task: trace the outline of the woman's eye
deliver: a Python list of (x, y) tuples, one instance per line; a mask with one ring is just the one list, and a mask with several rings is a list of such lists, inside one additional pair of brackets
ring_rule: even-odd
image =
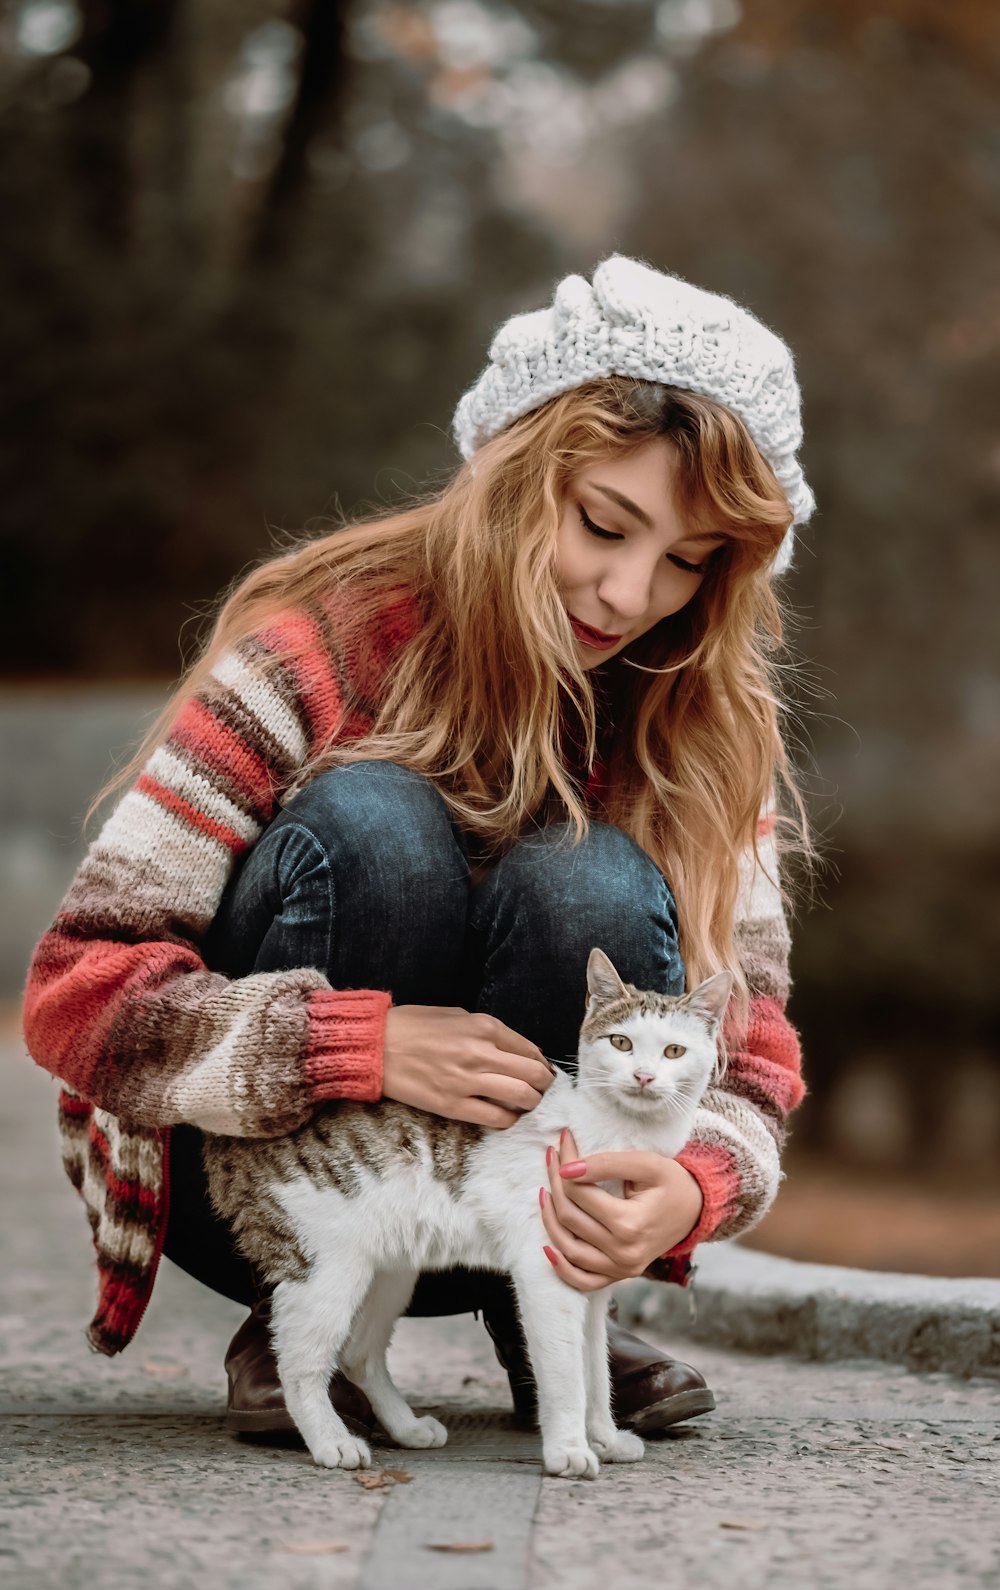
[[(582, 505), (578, 505), (578, 513), (582, 524), (587, 531), (594, 536), (604, 540), (620, 540), (625, 538), (619, 533), (611, 532), (597, 525), (588, 515)], [(706, 571), (706, 563), (695, 564), (681, 558), (674, 554), (668, 554), (666, 559), (686, 572), (690, 572), (701, 575)]]
[(686, 1052), (686, 1047), (678, 1044), (670, 1044), (665, 1047), (664, 1052), (665, 1057), (672, 1059), (676, 1059), (682, 1057)]
[(624, 538), (619, 534), (607, 531), (595, 524), (589, 517), (581, 505), (578, 505), (578, 511), (582, 524), (588, 532), (602, 539), (618, 540)]
[(631, 1052), (633, 1046), (631, 1041), (626, 1035), (620, 1034), (611, 1034), (610, 1041), (615, 1048), (623, 1052)]

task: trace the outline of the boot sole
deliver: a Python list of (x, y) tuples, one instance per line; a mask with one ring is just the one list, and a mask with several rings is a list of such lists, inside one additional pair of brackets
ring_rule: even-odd
[[(242, 1410), (227, 1409), (223, 1428), (228, 1434), (252, 1437), (263, 1441), (269, 1438), (281, 1444), (297, 1443), (305, 1445), (295, 1424), (288, 1412), (260, 1410)], [(344, 1424), (351, 1433), (367, 1440), (372, 1438), (374, 1428), (337, 1409)]]
[(642, 1436), (652, 1434), (689, 1419), (713, 1411), (716, 1407), (715, 1395), (706, 1387), (678, 1393), (638, 1410), (635, 1414), (620, 1420), (623, 1426)]

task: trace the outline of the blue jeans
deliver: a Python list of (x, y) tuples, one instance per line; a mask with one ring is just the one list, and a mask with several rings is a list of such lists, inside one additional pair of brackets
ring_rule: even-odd
[[(558, 822), (530, 832), (487, 869), (477, 865), (469, 842), (431, 781), (396, 763), (358, 761), (317, 776), (282, 809), (250, 851), (223, 898), (206, 944), (206, 962), (231, 977), (308, 966), (322, 969), (334, 988), (366, 988), (390, 991), (394, 1004), (448, 1005), (489, 1012), (539, 1046), (553, 1061), (572, 1071), (584, 1009), (587, 957), (596, 944), (606, 951), (624, 980), (668, 994), (683, 992), (684, 970), (678, 949), (676, 908), (670, 887), (657, 866), (624, 831), (594, 820), (586, 839), (574, 846), (572, 826)], [(165, 1252), (215, 1289), (251, 1302), (254, 1294), (249, 1272), (207, 1202), (200, 1172), (200, 1135), (191, 1127), (174, 1128), (171, 1161), (173, 1200)], [(440, 1276), (424, 1278), (410, 1311), (435, 1298), (442, 1304), (421, 1311), (449, 1313), (448, 1294), (467, 1296), (463, 1272), (452, 1272), (455, 1287)]]

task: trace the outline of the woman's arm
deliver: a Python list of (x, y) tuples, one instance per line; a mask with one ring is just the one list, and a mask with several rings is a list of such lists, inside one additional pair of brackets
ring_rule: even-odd
[(749, 851), (742, 862), (742, 890), (735, 928), (736, 949), (752, 995), (746, 1032), (727, 1031), (728, 1065), (720, 1087), (709, 1090), (696, 1116), (691, 1139), (676, 1159), (699, 1183), (704, 1201), (701, 1216), (689, 1235), (667, 1252), (665, 1259), (687, 1256), (698, 1242), (735, 1236), (759, 1222), (773, 1201), (781, 1179), (780, 1156), (786, 1133), (786, 1118), (804, 1096), (798, 1035), (784, 1013), (789, 991), (789, 932), (777, 882), (778, 860), (773, 834), (774, 818), (770, 813), (761, 817), (757, 836), (762, 866)]
[[(24, 1035), (33, 1058), (99, 1107), (137, 1125), (159, 1127), (182, 1121), (228, 1135), (274, 1135), (295, 1128), (323, 1100), (341, 1097), (370, 1100), (381, 1096), (384, 1023), (391, 996), (376, 990), (333, 991), (321, 972), (309, 969), (257, 974), (232, 981), (205, 968), (200, 949), (237, 861), (255, 843), (313, 746), (335, 734), (343, 719), (340, 683), (317, 618), (298, 612), (256, 632), (223, 657), (205, 688), (185, 702), (167, 738), (108, 819), (80, 866), (51, 928), (38, 943), (29, 972), (24, 1001)], [(289, 654), (308, 648), (297, 662)]]

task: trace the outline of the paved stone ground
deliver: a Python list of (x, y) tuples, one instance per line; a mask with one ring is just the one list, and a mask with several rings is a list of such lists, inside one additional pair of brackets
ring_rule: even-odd
[[(3, 1494), (0, 1498), (0, 1577), (20, 1590), (200, 1586), (345, 1590), (641, 1590), (659, 1583), (709, 1590), (800, 1590), (804, 1587), (995, 1586), (1000, 1582), (1000, 1433), (997, 1383), (920, 1374), (869, 1362), (823, 1365), (751, 1357), (701, 1345), (686, 1348), (716, 1388), (719, 1410), (650, 1445), (642, 1465), (606, 1470), (596, 1483), (542, 1479), (536, 1439), (510, 1428), (506, 1386), (482, 1327), (470, 1318), (402, 1322), (394, 1352), (397, 1376), (419, 1406), (438, 1410), (454, 1432), (449, 1447), (425, 1455), (378, 1449), (377, 1462), (409, 1472), (413, 1480), (366, 1491), (350, 1475), (317, 1470), (301, 1450), (260, 1448), (224, 1435), (222, 1354), (242, 1312), (167, 1266), (134, 1346), (115, 1362), (92, 1356), (81, 1337), (93, 1287), (83, 1216), (57, 1162), (53, 1085), (9, 1042), (0, 1051), (5, 1107), (0, 1134), (3, 1193)], [(488, 1540), (494, 1549), (477, 1553), (434, 1551), (434, 1546)]]

